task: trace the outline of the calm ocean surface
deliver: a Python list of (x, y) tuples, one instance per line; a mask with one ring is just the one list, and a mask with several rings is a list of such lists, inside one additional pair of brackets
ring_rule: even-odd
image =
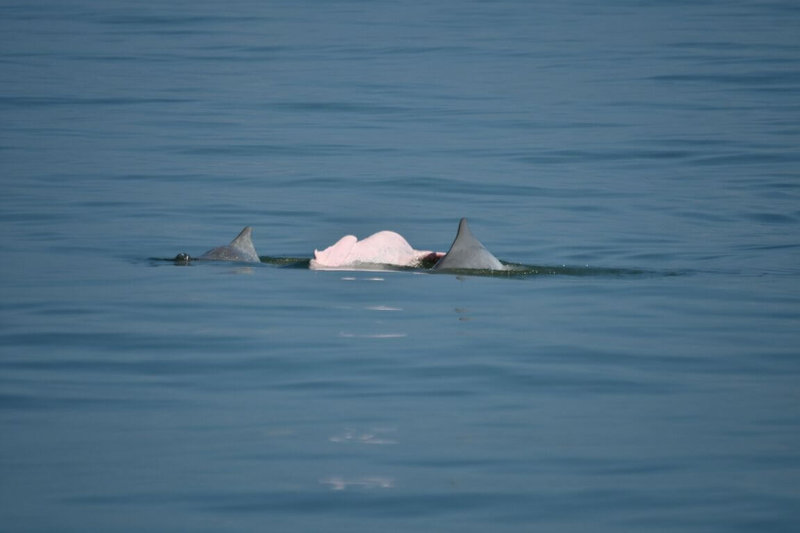
[[(795, 1), (423, 2), (0, 1), (0, 531), (570, 531), (799, 531), (800, 514), (800, 9)], [(184, 268), (159, 259), (225, 244), (249, 224), (260, 256), (306, 258), (348, 233), (362, 237), (387, 228), (403, 234), (417, 249), (447, 250), (463, 215), (486, 246), (502, 260), (546, 267), (557, 273), (511, 278), (403, 272), (322, 272), (276, 266), (197, 263)]]

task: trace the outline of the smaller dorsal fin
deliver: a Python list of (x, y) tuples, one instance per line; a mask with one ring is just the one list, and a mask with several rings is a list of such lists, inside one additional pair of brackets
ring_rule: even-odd
[(247, 262), (260, 262), (260, 259), (254, 247), (252, 240), (252, 227), (246, 226), (239, 234), (229, 245), (214, 248), (204, 253), (199, 259)]

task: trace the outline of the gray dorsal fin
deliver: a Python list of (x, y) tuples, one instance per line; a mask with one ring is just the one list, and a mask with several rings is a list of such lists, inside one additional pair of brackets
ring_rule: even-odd
[(254, 246), (252, 242), (252, 226), (247, 226), (240, 232), (236, 238), (231, 241), (230, 246), (245, 249), (253, 249), (254, 251)]
[(252, 240), (252, 227), (246, 226), (239, 234), (229, 245), (217, 247), (206, 252), (199, 259), (214, 260), (238, 261), (243, 262), (260, 262), (260, 259), (254, 247)]
[(476, 239), (469, 228), (466, 218), (461, 218), (459, 225), (457, 235), (446, 255), (433, 267), (437, 269), (469, 269), (492, 270), (503, 270), (507, 268)]

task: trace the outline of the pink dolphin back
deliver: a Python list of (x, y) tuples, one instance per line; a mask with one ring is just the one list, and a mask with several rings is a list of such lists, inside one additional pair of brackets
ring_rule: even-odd
[(404, 237), (393, 231), (381, 231), (359, 241), (354, 235), (346, 235), (334, 244), (322, 251), (314, 250), (314, 256), (309, 265), (311, 269), (324, 270), (369, 268), (376, 265), (384, 265), (406, 267), (412, 267), (419, 266), (423, 260), (441, 258), (445, 254), (441, 252), (422, 251), (414, 250)]

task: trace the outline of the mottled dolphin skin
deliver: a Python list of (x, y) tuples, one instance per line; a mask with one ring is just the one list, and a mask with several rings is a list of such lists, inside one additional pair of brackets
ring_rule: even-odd
[(247, 225), (229, 245), (217, 247), (207, 251), (196, 259), (205, 260), (231, 261), (242, 262), (252, 262), (259, 263), (260, 259), (254, 247), (251, 236), (252, 232), (252, 228)]
[(495, 256), (488, 251), (480, 241), (475, 238), (468, 226), (466, 218), (461, 218), (459, 225), (457, 235), (446, 255), (435, 264), (434, 269), (441, 270), (471, 269), (478, 270), (507, 270), (506, 266), (501, 263)]

